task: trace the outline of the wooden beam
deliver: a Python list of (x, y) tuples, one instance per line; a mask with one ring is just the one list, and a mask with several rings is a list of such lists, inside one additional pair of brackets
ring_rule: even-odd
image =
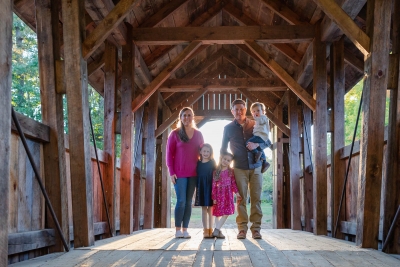
[[(313, 227), (311, 224), (311, 220), (313, 220), (313, 180), (312, 173), (308, 172), (305, 167), (303, 167), (303, 183), (304, 205), (304, 214), (305, 230), (309, 232), (313, 232)], [(303, 124), (303, 166), (309, 166), (312, 164), (312, 159), (311, 128), (312, 125), (311, 120), (311, 110), (307, 107), (303, 105), (303, 119), (304, 117)]]
[[(47, 143), (45, 142), (50, 142), (50, 127), (42, 123), (37, 121), (17, 112), (15, 112), (20, 124), (25, 137), (40, 142)], [(11, 128), (12, 132), (18, 133), (13, 121), (11, 121)]]
[(132, 108), (133, 112), (137, 111), (139, 107), (143, 105), (143, 103), (147, 101), (151, 95), (155, 92), (164, 81), (169, 78), (171, 74), (178, 69), (191, 54), (195, 52), (198, 47), (201, 46), (201, 42), (195, 41), (189, 45), (162, 71), (146, 88), (142, 93), (142, 94), (138, 96), (133, 100), (132, 104)]
[(378, 249), (378, 243), (380, 216), (380, 199), (381, 191), (383, 151), (386, 91), (387, 86), (389, 58), (391, 15), (390, 17), (392, 2), (383, 0), (367, 1), (367, 10), (369, 10), (367, 15), (366, 32), (371, 38), (371, 52), (365, 63), (365, 67), (366, 79), (364, 80), (363, 99), (363, 110), (361, 142), (359, 180), (357, 208), (357, 227), (356, 244), (364, 248), (373, 248)]
[[(16, 233), (12, 233), (8, 235), (8, 253), (9, 255), (21, 253), (46, 247), (50, 247), (56, 245), (56, 240), (55, 236), (56, 234), (54, 229), (45, 229), (41, 230), (31, 231), (26, 232)], [(3, 231), (6, 232), (8, 231)], [(68, 238), (70, 237), (65, 237)]]
[[(57, 82), (61, 83), (60, 87), (64, 88), (64, 77), (57, 81), (56, 72), (56, 62), (62, 62), (60, 59), (59, 47), (54, 46), (57, 41), (53, 42), (53, 37), (58, 38), (60, 32), (58, 28), (59, 18), (58, 14), (54, 9), (58, 10), (60, 1), (39, 0), (35, 2), (36, 6), (36, 21), (37, 25), (46, 25), (46, 27), (37, 27), (36, 31), (38, 40), (38, 47), (39, 71), (41, 94), (42, 122), (48, 126), (49, 142), (43, 144), (43, 162), (46, 190), (49, 197), (58, 220), (67, 244), (69, 244), (69, 234), (68, 207), (71, 203), (68, 203), (66, 160), (64, 144), (64, 134), (63, 95), (56, 92)], [(62, 240), (58, 232), (57, 233), (54, 240), (54, 246), (49, 250), (52, 252), (64, 252)], [(54, 220), (48, 212), (47, 217), (47, 227), (55, 229), (56, 227)], [(56, 18), (52, 17), (57, 14)]]
[(155, 187), (156, 147), (156, 140), (155, 131), (157, 127), (158, 107), (158, 94), (154, 94), (149, 98), (148, 115), (147, 126), (146, 151), (146, 170), (145, 191), (144, 214), (144, 218), (143, 229), (150, 229), (154, 227), (154, 215)]
[(262, 42), (275, 43), (308, 42), (314, 38), (314, 31), (313, 26), (283, 25), (277, 25), (271, 26), (249, 26), (245, 27), (237, 26), (198, 27), (173, 27), (151, 28), (136, 28), (133, 32), (133, 38), (137, 45), (172, 45), (183, 44), (201, 40), (203, 44), (243, 44), (245, 40), (254, 40)]
[(104, 53), (96, 59), (92, 61), (92, 62), (88, 64), (88, 76), (90, 76), (95, 72), (104, 66), (105, 62), (105, 55)]
[(185, 79), (187, 79), (194, 78), (198, 76), (205, 70), (212, 65), (217, 61), (221, 59), (222, 55), (224, 55), (224, 49), (221, 49), (219, 50), (210, 56), (205, 58), (205, 59), (189, 72), (185, 75)]
[[(395, 0), (394, 4), (392, 14), (397, 14), (392, 17), (393, 22), (392, 39), (392, 56), (396, 58), (396, 64), (393, 64), (393, 70), (396, 74), (397, 78), (395, 82), (394, 90), (390, 91), (389, 123), (388, 130), (387, 154), (386, 163), (386, 173), (385, 180), (383, 180), (384, 196), (383, 228), (383, 239), (385, 242), (392, 222), (395, 215), (396, 208), (400, 205), (400, 198), (398, 190), (398, 186), (400, 182), (400, 130), (398, 126), (400, 125), (400, 82), (399, 77), (400, 69), (399, 65), (400, 53), (400, 17), (397, 15), (400, 11), (400, 2)], [(400, 254), (400, 247), (399, 243), (394, 241), (395, 242), (389, 242), (385, 252), (387, 253)], [(399, 228), (397, 226), (392, 235), (392, 240), (399, 240), (400, 232)]]
[[(193, 22), (186, 26), (188, 27), (192, 27), (201, 26), (203, 25), (212, 19), (220, 13), (224, 4), (221, 0), (220, 2), (218, 2), (213, 6), (208, 9), (194, 20)], [(174, 48), (173, 46), (159, 46), (151, 53), (144, 58), (144, 60), (148, 66), (150, 66), (155, 63), (156, 63), (156, 61), (162, 58)]]
[(184, 78), (182, 79), (169, 79), (164, 82), (158, 89), (162, 92), (183, 92), (196, 91), (200, 88), (208, 87), (210, 91), (214, 90), (219, 91), (233, 90), (244, 87), (249, 88), (250, 91), (287, 91), (287, 86), (278, 80), (274, 80), (263, 78), (230, 78), (218, 79), (198, 78), (190, 79)]
[(268, 7), (269, 9), (273, 11), (279, 16), (287, 22), (292, 25), (309, 25), (309, 23), (295, 12), (283, 2), (278, 0), (262, 0), (262, 3)]
[(128, 15), (133, 8), (136, 0), (121, 0), (97, 26), (91, 33), (83, 42), (82, 53), (84, 59), (87, 60), (91, 55), (104, 41), (108, 36), (115, 28), (119, 26), (120, 22)]
[[(229, 4), (225, 5), (223, 10), (232, 16), (240, 25), (241, 26), (250, 26), (259, 25), (258, 23), (251, 18), (246, 15), (240, 10), (233, 5), (232, 3), (227, 3)], [(299, 64), (301, 60), (301, 55), (298, 54), (296, 50), (292, 48), (289, 44), (282, 43), (278, 44), (270, 44), (290, 59), (294, 62), (294, 63)], [(307, 23), (302, 23), (305, 25), (311, 25)], [(289, 9), (286, 7), (285, 5), (286, 9)], [(300, 25), (300, 23), (297, 24)]]
[(69, 18), (63, 21), (63, 30), (65, 71), (66, 83), (67, 100), (68, 108), (68, 115), (70, 155), (70, 165), (72, 200), (74, 231), (74, 248), (94, 245), (93, 222), (93, 182), (91, 161), (89, 152), (90, 148), (89, 109), (87, 83), (87, 67), (86, 63), (82, 57), (82, 44), (81, 39), (85, 37), (84, 12), (84, 2), (80, 1), (76, 1), (62, 0), (63, 18)]
[[(346, 170), (346, 162), (340, 159), (340, 149), (345, 146), (345, 131), (344, 127), (345, 115), (344, 113), (345, 81), (344, 50), (344, 38), (342, 37), (339, 41), (335, 42), (331, 45), (330, 60), (330, 74), (331, 78), (330, 85), (332, 97), (333, 129), (331, 136), (331, 155), (332, 159), (331, 168), (331, 190), (332, 194), (331, 207), (331, 228), (334, 232), (336, 221), (339, 217), (339, 222), (346, 220), (343, 207), (338, 218), (339, 207), (344, 181)], [(335, 237), (341, 239), (344, 237), (338, 229)]]
[(131, 234), (133, 230), (133, 190), (134, 168), (132, 168), (134, 161), (134, 135), (133, 126), (134, 116), (131, 106), (134, 90), (134, 80), (135, 52), (136, 50), (131, 39), (130, 30), (128, 25), (128, 42), (122, 48), (121, 101), (121, 131), (120, 182), (120, 234)]
[[(296, 73), (296, 78), (297, 82), (307, 89), (312, 80), (312, 75), (311, 75), (313, 66), (312, 59), (313, 44), (312, 43), (308, 46), (306, 54), (303, 57), (302, 62), (299, 67)], [(333, 42), (336, 37), (341, 36), (341, 33), (337, 26), (328, 16), (324, 16), (324, 17), (321, 23), (322, 31), (322, 41), (327, 42)], [(355, 1), (351, 0), (340, 0), (341, 8), (353, 19), (358, 15), (360, 11), (364, 6), (367, 1), (365, 0), (359, 0)]]
[(11, 67), (12, 57), (12, 43), (13, 13), (13, 5), (12, 1), (4, 0), (0, 0), (1, 9), (0, 10), (0, 65), (2, 67), (0, 79), (0, 106), (4, 108), (0, 108), (0, 131), (2, 135), (0, 139), (0, 158), (2, 159), (0, 162), (0, 174), (3, 178), (0, 181), (0, 215), (0, 224), (4, 227), (2, 231), (0, 231), (0, 265), (7, 266), (8, 262), (8, 253), (7, 249), (8, 241), (8, 231), (6, 227), (8, 225), (9, 209), (9, 193), (10, 165), (11, 115), (11, 97), (12, 71)]
[[(159, 126), (155, 132), (155, 137), (157, 137), (160, 135), (167, 129), (178, 119), (180, 110), (176, 110), (172, 115)], [(193, 105), (196, 101), (208, 91), (208, 88), (204, 88), (204, 89), (199, 90), (195, 93), (188, 97), (184, 104), (185, 106), (189, 106)]]
[[(162, 168), (161, 191), (161, 228), (171, 228), (171, 192), (170, 179), (166, 162), (166, 155), (167, 151), (166, 150), (168, 137), (170, 133), (170, 128), (163, 132), (162, 137)], [(163, 121), (165, 121), (171, 116), (171, 112), (167, 106), (163, 106)]]
[[(107, 233), (111, 236), (115, 236), (116, 204), (116, 194), (117, 190), (116, 178), (114, 174), (116, 166), (115, 165), (116, 160), (115, 157), (115, 144), (116, 138), (115, 133), (117, 116), (116, 115), (117, 80), (117, 70), (118, 52), (116, 47), (110, 42), (106, 41), (105, 45), (104, 86), (104, 122), (103, 139), (104, 145), (103, 149), (108, 157), (108, 163), (105, 168), (104, 173), (104, 186), (106, 189), (106, 196), (111, 226), (113, 233)], [(106, 212), (103, 207), (102, 217), (102, 221), (107, 221)]]
[(370, 39), (367, 34), (364, 33), (356, 24), (350, 16), (346, 14), (346, 13), (335, 1), (327, 0), (313, 0), (324, 12), (331, 20), (335, 22), (340, 29), (355, 45), (366, 57), (370, 51)]
[(364, 72), (364, 61), (357, 58), (353, 53), (349, 51), (345, 48), (344, 51), (344, 62), (350, 65), (356, 69), (358, 71), (362, 73)]
[(139, 27), (143, 28), (155, 27), (160, 24), (166, 19), (174, 12), (188, 2), (188, 0), (174, 0), (166, 4), (153, 15), (149, 18), (144, 21)]
[(64, 61), (60, 59), (60, 57), (59, 56), (56, 60), (55, 58), (55, 83), (56, 81), (55, 88), (57, 93), (60, 94), (64, 94), (66, 93), (65, 86), (65, 76), (64, 78), (65, 72), (64, 65)]
[(314, 217), (314, 228), (313, 230), (315, 235), (327, 235), (327, 151), (327, 85), (326, 62), (326, 45), (321, 40), (321, 32), (319, 23), (316, 27), (316, 36), (313, 42), (313, 61), (314, 65), (313, 86), (314, 98), (316, 101), (316, 107), (313, 118), (314, 133), (313, 137), (314, 143), (313, 147), (314, 165), (313, 171), (314, 209), (313, 213)]
[(133, 230), (136, 231), (140, 230), (141, 205), (142, 191), (141, 184), (142, 176), (141, 178), (142, 162), (142, 147), (143, 142), (142, 140), (143, 134), (144, 106), (141, 106), (134, 114), (134, 123), (135, 131), (134, 129), (135, 134), (134, 143), (134, 157), (133, 161), (134, 167), (134, 180), (133, 185), (134, 189), (133, 218), (134, 223)]
[(300, 205), (301, 201), (300, 194), (300, 179), (301, 175), (300, 160), (300, 144), (299, 121), (299, 117), (297, 103), (297, 96), (293, 92), (289, 92), (289, 111), (290, 139), (289, 161), (290, 167), (290, 189), (291, 223), (291, 229), (296, 230), (302, 230), (301, 221), (301, 210)]
[(245, 44), (258, 56), (260, 60), (274, 72), (293, 92), (312, 110), (315, 111), (316, 107), (316, 103), (314, 99), (308, 94), (306, 90), (301, 87), (278, 63), (274, 60), (272, 58), (260, 45), (253, 41), (245, 41)]
[(224, 56), (223, 54), (223, 59), (229, 62), (238, 68), (252, 78), (263, 78), (263, 77), (260, 73), (256, 71), (245, 62), (241, 61), (241, 60), (224, 49), (225, 51)]
[[(277, 119), (273, 113), (268, 109), (265, 110), (266, 114), (266, 115), (270, 121), (276, 125), (279, 129), (289, 137), (291, 136), (291, 131), (282, 121)], [(239, 88), (238, 90), (249, 100), (252, 102), (256, 102), (258, 101), (263, 102), (263, 99), (259, 99), (256, 97), (250, 92), (245, 88)]]
[[(280, 229), (284, 228), (284, 189), (283, 166), (283, 156), (282, 131), (275, 125), (273, 128), (273, 139), (274, 143), (273, 152), (274, 172), (275, 178), (273, 181), (274, 190), (273, 191), (274, 198), (273, 205), (273, 229)], [(277, 120), (282, 120), (282, 106), (278, 105), (273, 113)]]

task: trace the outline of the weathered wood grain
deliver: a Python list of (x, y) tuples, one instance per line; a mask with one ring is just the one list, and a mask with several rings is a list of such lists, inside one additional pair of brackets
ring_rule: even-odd
[(262, 42), (279, 43), (285, 43), (294, 41), (301, 42), (311, 41), (314, 36), (314, 31), (313, 26), (283, 25), (278, 26), (247, 26), (245, 31), (242, 26), (220, 26), (210, 28), (208, 27), (174, 27), (152, 28), (138, 28), (133, 31), (133, 38), (138, 45), (174, 45), (188, 43), (195, 41), (200, 41), (204, 44), (243, 44), (243, 40), (254, 40)]
[(71, 1), (62, 0), (63, 17), (68, 19), (63, 22), (64, 42), (65, 75), (69, 78), (66, 81), (66, 86), (68, 110), (70, 157), (70, 168), (72, 192), (73, 219), (75, 228), (74, 235), (74, 247), (89, 246), (94, 244), (93, 225), (93, 198), (92, 194), (93, 187), (90, 154), (90, 139), (88, 99), (87, 82), (87, 67), (82, 57), (81, 49), (82, 47), (82, 40), (85, 36), (84, 13), (84, 3), (79, 1)]
[(55, 229), (46, 229), (42, 230), (31, 231), (18, 233), (8, 234), (8, 255), (16, 254), (45, 247), (49, 247), (56, 244)]
[(313, 95), (316, 102), (316, 108), (313, 115), (314, 134), (313, 136), (314, 140), (313, 153), (315, 161), (313, 168), (313, 185), (314, 209), (313, 213), (314, 217), (314, 226), (313, 230), (315, 235), (326, 235), (327, 231), (327, 167), (326, 169), (327, 161), (327, 107), (327, 87), (326, 64), (326, 47), (325, 43), (321, 41), (321, 34), (320, 25), (316, 25), (316, 36), (313, 42)]
[[(35, 140), (43, 142), (50, 142), (50, 126), (46, 125), (17, 112), (15, 112), (22, 129), (23, 132), (26, 137)], [(12, 131), (17, 133), (17, 130), (15, 126), (13, 121), (11, 121), (11, 129)]]
[(386, 1), (378, 0), (368, 2), (367, 7), (370, 11), (367, 15), (367, 27), (366, 31), (371, 39), (371, 53), (365, 63), (365, 73), (368, 75), (364, 81), (363, 98), (363, 109), (360, 159), (360, 167), (358, 187), (357, 214), (357, 227), (356, 244), (366, 248), (378, 248), (378, 241), (380, 214), (380, 198), (374, 196), (380, 196), (381, 192), (383, 152), (385, 105), (386, 94), (381, 92), (386, 92), (389, 61), (390, 29), (389, 31), (390, 17), (386, 14), (390, 14), (391, 4)]
[[(345, 146), (345, 135), (344, 122), (345, 116), (344, 112), (345, 80), (344, 53), (344, 41), (342, 37), (339, 41), (335, 42), (331, 46), (330, 61), (331, 91), (333, 98), (332, 113), (333, 111), (333, 131), (331, 139), (331, 154), (333, 158), (331, 166), (331, 185), (333, 194), (331, 206), (332, 227), (330, 228), (335, 232), (336, 222), (338, 218), (338, 222), (345, 220), (344, 206), (339, 215), (339, 206), (343, 188), (346, 169), (345, 161), (340, 159), (340, 149)], [(336, 236), (338, 238), (344, 238), (340, 231), (337, 231)]]
[(291, 204), (291, 228), (295, 230), (302, 230), (301, 225), (300, 192), (300, 179), (301, 175), (300, 160), (300, 144), (299, 121), (299, 117), (297, 103), (297, 96), (293, 92), (289, 92), (289, 115), (290, 135), (290, 149), (289, 153), (290, 163), (290, 190), (291, 198), (290, 196)]
[(12, 72), (11, 68), (12, 56), (12, 28), (13, 24), (12, 20), (13, 12), (12, 14), (13, 6), (12, 1), (2, 0), (0, 2), (1, 7), (0, 12), (0, 34), (3, 38), (0, 38), (0, 66), (1, 70), (0, 81), (0, 95), (1, 93), (0, 104), (1, 108), (0, 115), (0, 131), (3, 135), (0, 139), (0, 158), (2, 159), (0, 163), (0, 175), (4, 178), (0, 180), (0, 214), (3, 214), (0, 218), (0, 224), (4, 227), (2, 231), (0, 231), (0, 264), (6, 266), (8, 261), (7, 254), (8, 234), (6, 229), (8, 224), (9, 199), (8, 192), (9, 188), (10, 164), (11, 116), (11, 86)]

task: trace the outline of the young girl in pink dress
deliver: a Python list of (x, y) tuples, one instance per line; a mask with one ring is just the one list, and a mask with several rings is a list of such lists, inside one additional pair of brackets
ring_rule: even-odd
[(237, 186), (235, 180), (233, 169), (229, 167), (233, 159), (233, 155), (226, 152), (221, 154), (220, 161), (218, 166), (216, 170), (214, 171), (212, 188), (213, 210), (213, 215), (216, 217), (215, 222), (215, 228), (212, 234), (214, 238), (215, 237), (220, 238), (225, 238), (220, 229), (223, 225), (228, 217), (230, 215), (234, 214), (234, 210), (235, 208), (232, 193), (235, 193), (238, 202), (242, 200), (242, 197), (239, 195)]

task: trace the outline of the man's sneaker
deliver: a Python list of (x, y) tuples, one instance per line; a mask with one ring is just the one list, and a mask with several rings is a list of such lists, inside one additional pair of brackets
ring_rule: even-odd
[(262, 237), (259, 231), (258, 230), (254, 230), (253, 232), (252, 230), (252, 238), (255, 239), (262, 239)]
[(237, 236), (237, 239), (246, 239), (246, 231), (242, 230), (240, 230)]
[(177, 230), (175, 234), (175, 238), (183, 238), (184, 237), (183, 233), (179, 230)]
[(254, 163), (258, 162), (260, 159), (262, 155), (262, 152), (260, 151), (256, 151), (258, 152), (254, 154)]
[(270, 166), (270, 165), (265, 159), (262, 164), (261, 173), (263, 173), (267, 171)]
[(190, 235), (187, 231), (184, 231), (183, 234), (183, 238), (187, 239), (192, 237)]

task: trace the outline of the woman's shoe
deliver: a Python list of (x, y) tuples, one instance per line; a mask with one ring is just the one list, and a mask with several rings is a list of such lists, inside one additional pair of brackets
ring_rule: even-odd
[(190, 235), (187, 231), (184, 231), (183, 234), (183, 238), (187, 239), (192, 237)]
[(175, 234), (175, 238), (183, 238), (184, 236), (184, 234), (179, 230), (177, 230)]
[(203, 238), (209, 238), (210, 236), (210, 234), (209, 229), (205, 228), (203, 230)]
[(219, 238), (224, 239), (225, 237), (219, 229), (215, 228), (212, 234), (214, 236), (212, 237), (216, 237)]
[(207, 229), (209, 233), (209, 238), (213, 238), (213, 229), (211, 228), (209, 229)]

